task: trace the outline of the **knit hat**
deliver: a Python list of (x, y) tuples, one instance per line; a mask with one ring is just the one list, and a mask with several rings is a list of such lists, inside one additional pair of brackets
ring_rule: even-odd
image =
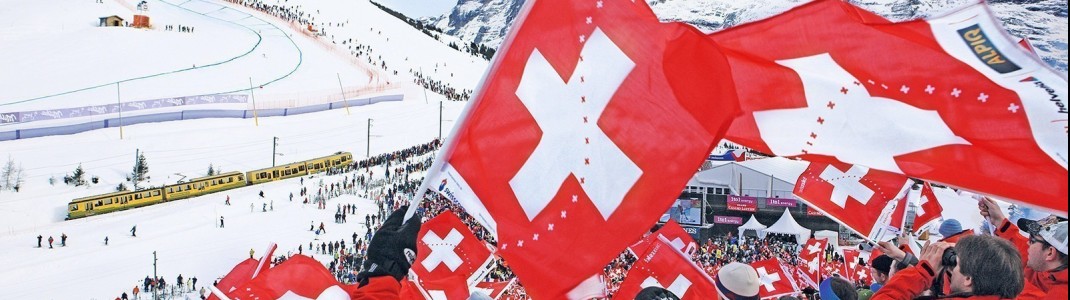
[(885, 275), (887, 275), (890, 271), (891, 264), (894, 262), (893, 259), (886, 255), (883, 254), (873, 259), (872, 263), (872, 268), (873, 268)]
[(651, 286), (641, 290), (635, 297), (636, 300), (678, 300), (681, 299), (671, 292), (663, 288), (655, 286)]
[(944, 238), (949, 237), (954, 235), (963, 231), (963, 229), (959, 221), (955, 219), (946, 219), (940, 226), (938, 231)]
[(822, 281), (820, 285), (819, 292), (820, 299), (825, 300), (841, 300), (834, 292), (831, 285), (833, 278), (829, 278), (823, 281)]
[(718, 272), (716, 283), (717, 288), (721, 297), (728, 300), (755, 300), (759, 299), (759, 279), (757, 273), (754, 268), (748, 265), (736, 262), (733, 262), (721, 268)]

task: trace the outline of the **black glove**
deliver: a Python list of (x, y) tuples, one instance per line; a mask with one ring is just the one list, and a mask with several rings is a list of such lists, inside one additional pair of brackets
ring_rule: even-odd
[(364, 271), (357, 275), (360, 288), (367, 284), (369, 278), (390, 275), (399, 281), (406, 276), (416, 256), (416, 241), (422, 222), (420, 216), (415, 216), (403, 224), (405, 214), (409, 206), (404, 206), (391, 214), (385, 221), (380, 229), (376, 231), (368, 247), (366, 258), (363, 264)]

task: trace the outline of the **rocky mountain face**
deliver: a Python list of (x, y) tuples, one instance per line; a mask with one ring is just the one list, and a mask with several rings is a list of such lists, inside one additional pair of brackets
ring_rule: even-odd
[[(1067, 0), (987, 0), (990, 6), (1011, 34), (1028, 39), (1045, 61), (1063, 73), (1067, 74)], [(662, 21), (682, 21), (711, 32), (776, 15), (808, 1), (798, 0), (764, 0), (760, 1), (720, 0), (647, 0)], [(524, 0), (458, 0), (458, 4), (449, 14), (424, 20), (467, 42), (475, 42), (497, 48), (524, 4)], [(852, 0), (853, 3), (895, 21), (901, 21), (940, 15), (973, 2), (975, 0)]]

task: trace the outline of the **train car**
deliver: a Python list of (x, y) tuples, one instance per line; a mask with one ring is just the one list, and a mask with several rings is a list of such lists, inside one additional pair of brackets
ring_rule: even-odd
[(250, 185), (291, 178), (307, 175), (306, 162), (303, 161), (289, 164), (246, 172), (246, 181)]
[(222, 174), (192, 179), (188, 182), (172, 185), (165, 186), (161, 189), (164, 191), (164, 201), (173, 201), (212, 193), (244, 186), (246, 185), (245, 174), (236, 171)]
[(324, 172), (330, 168), (340, 167), (344, 165), (352, 163), (352, 154), (348, 152), (338, 152), (333, 155), (323, 157), (305, 161), (309, 174)]
[(74, 199), (69, 203), (67, 219), (75, 219), (100, 214), (159, 203), (164, 201), (164, 196), (160, 188), (137, 191), (125, 191), (92, 196)]

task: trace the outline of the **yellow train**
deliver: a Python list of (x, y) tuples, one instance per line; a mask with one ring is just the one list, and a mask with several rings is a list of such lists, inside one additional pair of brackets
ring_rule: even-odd
[(338, 152), (332, 155), (299, 162), (246, 172), (232, 172), (193, 179), (187, 182), (164, 186), (160, 188), (147, 189), (138, 191), (125, 191), (79, 198), (72, 200), (68, 206), (68, 220), (100, 214), (204, 195), (249, 185), (324, 172), (331, 168), (339, 167), (352, 163), (352, 154), (347, 152)]

